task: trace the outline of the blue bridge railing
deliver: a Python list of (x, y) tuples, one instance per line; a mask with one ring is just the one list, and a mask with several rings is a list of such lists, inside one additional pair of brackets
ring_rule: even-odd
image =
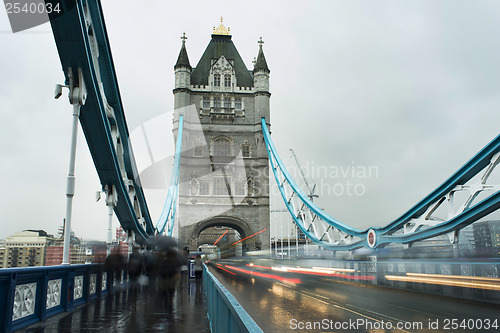
[(103, 264), (88, 264), (86, 265), (66, 265), (20, 268), (0, 269), (0, 318), (0, 332), (10, 332), (18, 330), (46, 319), (64, 311), (71, 311), (77, 306), (107, 294), (120, 285), (126, 284), (128, 280), (126, 269), (114, 274), (106, 270)]
[(234, 297), (217, 279), (208, 269), (204, 264), (203, 279), (204, 285), (207, 297), (207, 311), (212, 332), (223, 333), (237, 333), (250, 332), (254, 333), (263, 332), (260, 328)]

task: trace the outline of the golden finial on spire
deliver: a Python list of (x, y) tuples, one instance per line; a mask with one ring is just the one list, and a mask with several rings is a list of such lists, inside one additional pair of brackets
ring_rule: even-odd
[(213, 27), (213, 34), (216, 35), (230, 35), (230, 30), (229, 26), (227, 29), (223, 24), (223, 18), (221, 15), (220, 21), (221, 21), (220, 25), (216, 28), (217, 27)]

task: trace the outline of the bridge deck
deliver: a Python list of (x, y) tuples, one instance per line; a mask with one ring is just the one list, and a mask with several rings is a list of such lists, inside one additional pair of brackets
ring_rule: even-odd
[(38, 332), (146, 332), (210, 332), (207, 316), (205, 293), (203, 289), (203, 284), (201, 280), (182, 278), (173, 296), (169, 298), (168, 296), (159, 294), (155, 288), (137, 286), (108, 295), (99, 300), (83, 305), (71, 312), (62, 313), (50, 318), (46, 321), (23, 329), (23, 332), (33, 333)]
[[(298, 284), (253, 275), (241, 274), (236, 270), (231, 271), (237, 275), (216, 269), (212, 266), (210, 270), (223, 285), (235, 296), (237, 300), (264, 332), (272, 332), (276, 333), (296, 331), (319, 332), (413, 332), (417, 333), (428, 332), (448, 332), (451, 319), (460, 322), (472, 319), (471, 329), (456, 330), (462, 332), (500, 332), (499, 305), (485, 304), (457, 300), (452, 298), (401, 290), (361, 285), (336, 281), (323, 277), (302, 275)], [(280, 272), (273, 270), (268, 276), (280, 276)], [(249, 269), (246, 265), (231, 264), (243, 269)], [(474, 329), (476, 324), (483, 325), (481, 329)]]

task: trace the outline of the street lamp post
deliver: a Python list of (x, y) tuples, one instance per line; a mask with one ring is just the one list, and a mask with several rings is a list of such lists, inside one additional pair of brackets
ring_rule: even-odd
[(109, 256), (111, 252), (112, 236), (112, 220), (114, 211), (114, 207), (116, 206), (118, 199), (116, 194), (116, 190), (115, 186), (111, 185), (106, 185), (105, 187), (106, 199), (106, 204), (108, 207), (108, 220), (107, 243), (107, 255)]
[[(68, 68), (69, 85), (64, 87), (69, 87), (69, 100), (73, 107), (73, 119), (71, 143), (69, 170), (67, 179), (66, 194), (67, 199), (66, 208), (66, 216), (64, 229), (63, 259), (62, 264), (69, 264), (69, 256), (71, 233), (72, 203), (75, 191), (75, 170), (76, 150), (78, 126), (80, 111), (81, 106), (85, 104), (87, 93), (82, 74), (81, 68), (78, 68), (78, 78), (74, 78), (72, 68)], [(57, 100), (61, 95), (62, 85), (56, 85), (55, 97)]]
[(105, 185), (103, 191), (96, 191), (96, 201), (99, 201), (101, 197), (101, 193), (106, 193), (106, 199), (105, 201), (108, 208), (108, 225), (106, 242), (107, 250), (107, 256), (109, 256), (111, 252), (112, 238), (112, 223), (114, 212), (114, 207), (116, 206), (118, 199), (116, 193), (116, 187), (113, 185)]

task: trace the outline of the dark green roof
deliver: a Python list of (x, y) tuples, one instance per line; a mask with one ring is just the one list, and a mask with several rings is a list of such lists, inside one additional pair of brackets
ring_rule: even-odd
[(186, 48), (185, 47), (185, 42), (183, 39), (181, 50), (178, 57), (177, 61), (174, 67), (174, 69), (179, 67), (181, 66), (185, 66), (189, 68), (191, 68), (188, 57)]
[(237, 80), (237, 86), (246, 86), (248, 87), (253, 86), (253, 78), (251, 72), (246, 67), (234, 44), (231, 40), (231, 35), (212, 35), (212, 38), (196, 67), (192, 70), (191, 81), (191, 85), (208, 85), (208, 79), (210, 72), (210, 68), (213, 60), (218, 60), (223, 54), (226, 59), (235, 61), (233, 63)]
[(267, 65), (267, 64), (263, 51), (262, 45), (260, 45), (258, 56), (256, 62), (255, 61), (254, 72), (255, 72), (259, 70), (263, 70), (269, 73), (270, 71)]

